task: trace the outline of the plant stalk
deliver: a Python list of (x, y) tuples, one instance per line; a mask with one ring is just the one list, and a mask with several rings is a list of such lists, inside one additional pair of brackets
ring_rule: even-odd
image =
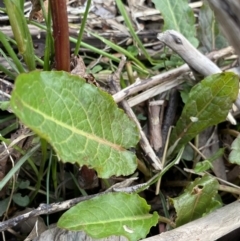
[(67, 13), (66, 0), (50, 0), (50, 5), (52, 17), (53, 25), (53, 33), (55, 52), (56, 69), (59, 70), (63, 70), (69, 72), (70, 72), (70, 51), (69, 34), (69, 30)]

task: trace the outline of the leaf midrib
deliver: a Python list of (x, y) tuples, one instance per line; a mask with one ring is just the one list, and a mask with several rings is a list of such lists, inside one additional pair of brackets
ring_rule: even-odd
[[(212, 100), (216, 98), (217, 95), (218, 97), (219, 92), (223, 91), (222, 90), (227, 84), (225, 83), (223, 87), (222, 85), (222, 88), (217, 92), (216, 93), (213, 97), (213, 94), (212, 97), (205, 105), (197, 114), (198, 115), (194, 116), (198, 118), (207, 107), (208, 106), (212, 103)], [(178, 136), (178, 138), (182, 138), (184, 135), (185, 134), (187, 133), (192, 126), (192, 125), (196, 123), (193, 122), (191, 120), (185, 129), (187, 131), (182, 131)], [(211, 88), (209, 85), (208, 87), (211, 89)]]
[[(123, 151), (125, 150), (122, 146), (118, 145), (100, 137), (90, 133), (86, 132), (83, 131), (72, 126), (70, 126), (64, 123), (45, 114), (44, 112), (40, 111), (39, 110), (32, 107), (28, 104), (25, 101), (21, 100), (22, 104), (27, 108), (32, 111), (40, 115), (46, 120), (52, 121), (53, 122), (64, 128), (69, 130), (73, 133), (75, 133), (81, 136), (87, 137), (86, 138), (97, 142), (98, 143), (108, 146), (118, 151)], [(17, 95), (19, 99), (22, 99), (18, 96), (20, 95)]]
[[(155, 215), (153, 214), (146, 213), (146, 214), (130, 216), (125, 218), (118, 217), (120, 218), (109, 219), (99, 220), (91, 222), (87, 222), (83, 224), (77, 224), (74, 226), (73, 224), (70, 228), (78, 227), (80, 226), (97, 225), (102, 225), (103, 221), (105, 225), (115, 223), (128, 222), (137, 222), (143, 220), (147, 220), (153, 217)], [(124, 224), (126, 223), (122, 223)]]

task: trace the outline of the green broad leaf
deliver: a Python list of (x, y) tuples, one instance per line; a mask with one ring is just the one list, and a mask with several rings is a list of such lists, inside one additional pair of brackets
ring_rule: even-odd
[(90, 84), (88, 84), (82, 79), (78, 77), (62, 71), (41, 71), (34, 71), (27, 74), (22, 74), (17, 77), (15, 86), (10, 102), (12, 109), (22, 122), (50, 143), (54, 148), (59, 157), (65, 162), (76, 163), (94, 168), (98, 173), (99, 177), (107, 178), (113, 175), (128, 175), (133, 173), (137, 166), (137, 162), (135, 154), (127, 149), (133, 147), (138, 143), (139, 137), (139, 133), (135, 123), (128, 118), (123, 111), (119, 109), (109, 94)]
[(19, 183), (18, 187), (21, 189), (25, 189), (29, 187), (30, 185), (30, 181), (29, 180), (23, 181), (23, 180)]
[(170, 146), (178, 141), (177, 145), (175, 148), (175, 152), (177, 152), (181, 146), (185, 145), (191, 140), (198, 134), (205, 129), (210, 126), (215, 125), (225, 120), (229, 111), (232, 107), (232, 103), (236, 100), (238, 94), (239, 84), (238, 76), (233, 73), (229, 72), (225, 73), (215, 74), (207, 77), (198, 84), (193, 87), (189, 94), (188, 100), (185, 105), (180, 118), (171, 134), (170, 141)]
[(198, 178), (185, 189), (183, 194), (176, 198), (170, 199), (173, 204), (175, 208), (177, 213), (176, 226), (180, 226), (201, 217), (206, 214), (209, 210), (213, 211), (215, 207), (219, 207), (219, 202), (215, 198), (217, 194), (219, 184), (216, 179), (206, 175), (201, 178)]
[(92, 71), (88, 71), (92, 74), (95, 74), (101, 71), (103, 68), (101, 65), (97, 65), (95, 66), (90, 70)]
[(15, 203), (20, 206), (22, 207), (26, 207), (29, 203), (30, 201), (29, 196), (23, 196), (19, 193), (15, 193), (13, 196), (13, 199), (14, 203)]
[(0, 201), (0, 216), (1, 218), (6, 211), (7, 210), (10, 199), (9, 196), (8, 198), (1, 200)]
[(224, 148), (219, 148), (218, 151), (209, 158), (201, 162), (198, 162), (195, 167), (194, 170), (197, 173), (203, 172), (208, 170), (212, 168), (213, 166), (212, 164), (213, 162), (224, 154)]
[(207, 159), (208, 160), (201, 161), (203, 162), (198, 162), (195, 167), (194, 170), (196, 173), (200, 173), (208, 170), (212, 168), (213, 166), (211, 162)]
[(198, 20), (199, 20), (198, 35), (198, 39), (200, 40), (201, 44), (204, 49), (201, 50), (204, 52), (211, 52), (212, 50), (221, 49), (227, 46), (228, 46), (227, 41), (223, 35), (222, 35), (217, 22), (216, 22), (214, 14), (209, 5), (207, 1), (203, 1), (203, 5), (200, 9)]
[(184, 149), (183, 156), (182, 154), (182, 159), (186, 161), (193, 161), (194, 157), (194, 153), (195, 155), (193, 148), (188, 144), (187, 144)]
[(143, 198), (136, 194), (118, 193), (109, 193), (80, 203), (69, 210), (62, 215), (58, 222), (58, 227), (74, 231), (82, 230), (92, 237), (98, 239), (114, 235), (127, 237), (131, 241), (139, 240), (146, 237), (151, 227), (156, 225), (158, 221), (158, 216), (157, 212), (150, 214), (150, 207)]
[(176, 54), (171, 54), (170, 59), (170, 61), (166, 61), (165, 64), (166, 62), (166, 67), (172, 67), (170, 66), (175, 67), (185, 64), (184, 63), (183, 59), (178, 55)]
[(134, 57), (138, 56), (139, 52), (139, 50), (136, 46), (132, 45), (127, 47), (127, 51), (129, 51)]
[(183, 83), (182, 86), (182, 90), (180, 90), (180, 92), (181, 98), (184, 104), (187, 102), (191, 88), (193, 87), (193, 84), (192, 84), (185, 82), (187, 83)]
[(142, 114), (144, 113), (141, 113), (137, 115), (137, 119), (141, 121), (146, 121), (147, 119), (147, 117)]
[(154, 3), (156, 8), (160, 11), (163, 16), (164, 20), (164, 27), (163, 31), (168, 30), (170, 29), (175, 30), (181, 33), (196, 47), (198, 46), (198, 41), (196, 37), (195, 20), (194, 14), (192, 10), (189, 6), (188, 4), (189, 0), (153, 0), (153, 4)]
[(239, 165), (240, 165), (240, 135), (238, 135), (236, 139), (232, 142), (231, 148), (232, 150), (229, 156), (229, 162)]
[(209, 203), (209, 205), (206, 210), (206, 212), (202, 215), (204, 216), (216, 210), (217, 209), (222, 207), (223, 205), (223, 203), (220, 195), (218, 194), (216, 194), (216, 195), (213, 200), (213, 201)]
[(10, 102), (8, 101), (0, 101), (0, 109), (4, 111), (9, 109)]

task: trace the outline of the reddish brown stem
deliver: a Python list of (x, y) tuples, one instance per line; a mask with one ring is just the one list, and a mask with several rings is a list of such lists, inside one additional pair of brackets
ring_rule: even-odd
[(69, 34), (69, 30), (67, 13), (66, 0), (50, 0), (50, 4), (52, 16), (53, 26), (53, 35), (54, 39), (55, 53), (56, 69), (59, 70), (63, 70), (69, 72), (70, 70), (70, 53)]

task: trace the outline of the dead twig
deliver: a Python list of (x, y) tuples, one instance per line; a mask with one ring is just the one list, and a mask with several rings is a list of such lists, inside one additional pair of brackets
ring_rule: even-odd
[[(140, 144), (146, 155), (147, 156), (149, 157), (152, 163), (152, 165), (156, 170), (160, 170), (162, 169), (162, 165), (159, 159), (156, 155), (149, 143), (149, 142), (144, 133), (142, 130), (141, 126), (134, 113), (129, 105), (127, 101), (124, 100), (120, 103), (127, 114), (136, 124), (139, 130), (140, 134)], [(123, 67), (125, 64), (126, 59), (127, 58), (123, 57), (119, 65), (119, 66), (118, 70), (114, 74), (110, 76), (109, 84), (111, 89), (116, 92), (120, 91), (119, 83), (120, 75), (121, 72)]]
[(129, 96), (135, 94), (140, 91), (144, 90), (149, 89), (152, 87), (167, 81), (173, 80), (175, 79), (182, 74), (190, 70), (188, 66), (188, 65), (185, 64), (180, 67), (173, 70), (168, 71), (164, 73), (154, 76), (144, 80), (139, 79), (133, 84), (122, 90), (119, 90), (115, 95), (114, 93), (113, 97), (116, 103), (120, 102), (120, 101)]
[[(166, 72), (149, 78), (144, 80), (139, 79), (134, 83), (126, 88), (119, 91), (113, 95), (115, 102), (117, 103), (124, 99), (141, 91), (145, 91), (129, 99), (128, 102), (131, 107), (136, 105), (156, 95), (166, 91), (175, 87), (179, 85), (185, 81), (179, 77), (191, 70), (187, 64), (182, 65), (182, 66)], [(209, 58), (213, 60), (217, 60), (226, 56), (232, 55), (234, 51), (232, 47), (228, 47), (217, 51), (211, 52), (207, 57), (201, 54), (204, 58), (201, 57), (203, 63), (207, 58), (207, 64), (209, 60), (210, 62)], [(215, 66), (214, 69), (219, 70), (218, 67)], [(211, 62), (213, 65), (215, 64)], [(212, 72), (207, 71), (210, 73)], [(195, 57), (198, 58), (198, 56)]]

